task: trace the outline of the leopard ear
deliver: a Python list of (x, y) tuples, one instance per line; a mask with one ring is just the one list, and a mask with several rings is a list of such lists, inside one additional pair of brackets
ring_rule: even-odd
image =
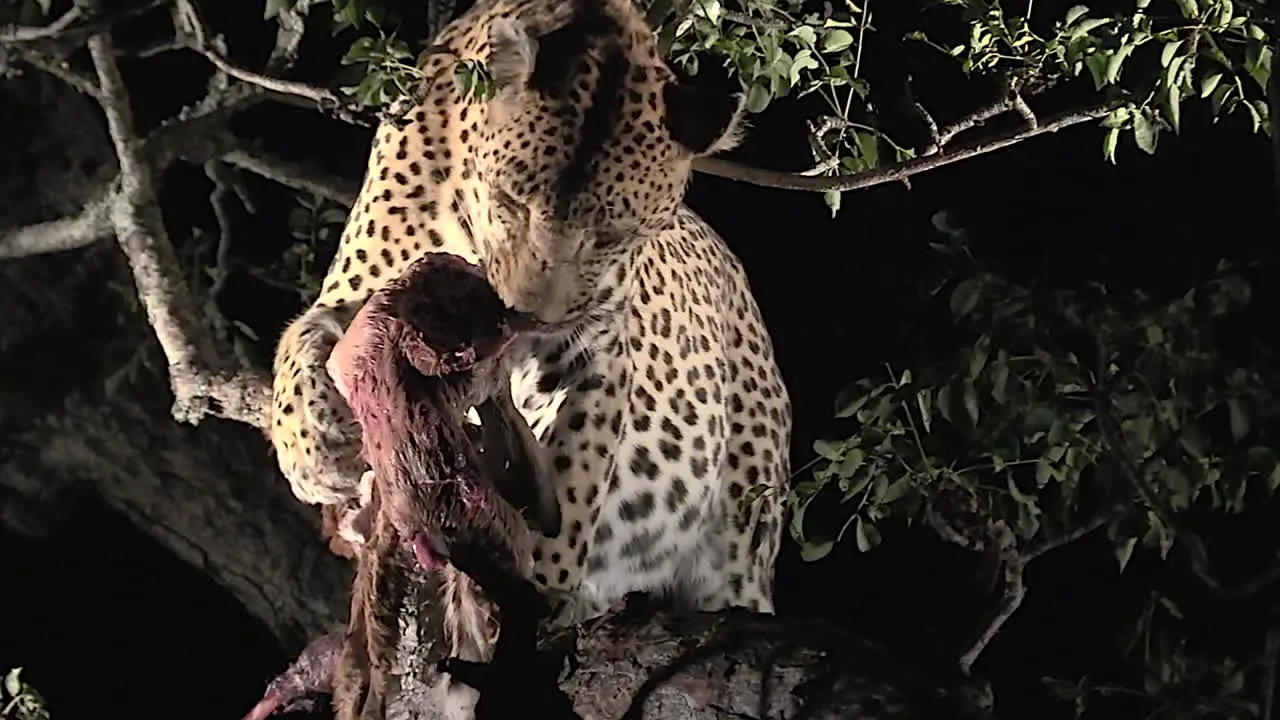
[(689, 82), (676, 80), (664, 86), (664, 96), (667, 128), (672, 138), (692, 152), (696, 156), (708, 156), (731, 149), (740, 142), (744, 133), (745, 93), (710, 92)]
[(532, 75), (537, 54), (537, 42), (529, 33), (524, 24), (518, 20), (505, 17), (497, 17), (491, 22), (489, 43), (490, 53), (486, 65), (497, 89), (501, 90), (508, 87), (525, 87)]

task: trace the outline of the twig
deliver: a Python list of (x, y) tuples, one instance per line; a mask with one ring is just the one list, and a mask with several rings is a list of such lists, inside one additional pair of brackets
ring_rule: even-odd
[(20, 26), (12, 25), (0, 28), (0, 44), (14, 44), (53, 40), (73, 44), (82, 36), (102, 31), (121, 20), (142, 14), (166, 4), (172, 0), (150, 0), (137, 6), (89, 13), (77, 5), (47, 26)]
[(1113, 516), (1104, 513), (1097, 516), (1086, 523), (1074, 529), (1055, 538), (1043, 540), (1022, 552), (1024, 560), (1029, 562), (1053, 550), (1075, 542), (1103, 527)]
[(20, 47), (12, 49), (13, 57), (17, 60), (33, 67), (38, 70), (58, 78), (73, 88), (95, 100), (101, 103), (101, 95), (97, 86), (89, 79), (67, 66), (65, 60), (48, 57), (37, 50)]
[[(176, 0), (177, 11), (185, 21), (185, 33), (188, 47), (203, 56), (220, 71), (237, 80), (283, 95), (306, 99), (318, 107), (336, 112), (341, 115), (350, 114), (353, 119), (361, 114), (358, 108), (348, 107), (349, 103), (332, 91), (322, 87), (300, 82), (285, 80), (251, 71), (232, 62), (214, 47), (206, 32), (205, 25), (195, 5), (189, 0)], [(290, 57), (296, 55), (298, 39), (289, 31), (279, 35), (269, 63), (283, 67)]]
[(279, 75), (293, 68), (298, 56), (299, 48), (305, 32), (305, 17), (309, 7), (310, 0), (299, 0), (290, 8), (281, 12), (277, 18), (278, 27), (276, 39), (265, 66), (266, 72), (272, 75)]
[(1057, 131), (1104, 116), (1129, 102), (1124, 100), (1113, 100), (1085, 108), (1060, 114), (1040, 123), (1035, 127), (1026, 127), (986, 141), (868, 172), (824, 177), (810, 177), (795, 173), (746, 167), (737, 163), (713, 157), (698, 158), (694, 163), (694, 170), (730, 180), (771, 188), (812, 192), (843, 191), (860, 189), (890, 182), (900, 181), (911, 176), (1002, 149), (1039, 135)]

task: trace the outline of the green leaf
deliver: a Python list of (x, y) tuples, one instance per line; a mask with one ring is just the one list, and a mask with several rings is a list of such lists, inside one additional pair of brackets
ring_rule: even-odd
[(3, 685), (6, 693), (11, 697), (16, 697), (21, 694), (22, 688), (22, 684), (20, 677), (23, 668), (19, 667), (15, 667), (8, 672), (4, 678)]
[(912, 486), (907, 476), (902, 476), (885, 486), (883, 490), (879, 495), (877, 501), (884, 504), (891, 503), (905, 496)]
[(969, 360), (967, 377), (971, 380), (975, 380), (980, 376), (986, 365), (989, 356), (991, 345), (991, 338), (984, 333), (975, 344), (969, 353)]
[[(1047, 457), (1043, 456), (1037, 461), (1035, 473), (1035, 481), (1038, 488), (1044, 488), (1052, 477), (1053, 473), (1052, 465)], [(1011, 477), (1009, 481), (1011, 487), (1013, 482)]]
[(842, 459), (843, 453), (843, 449), (842, 444), (823, 439), (816, 439), (813, 444), (813, 451), (825, 459), (832, 461), (838, 461)]
[(855, 533), (855, 538), (858, 549), (862, 552), (867, 552), (876, 547), (881, 541), (881, 535), (877, 529), (873, 524), (865, 522), (861, 516), (856, 520)]
[(871, 392), (865, 392), (859, 384), (852, 384), (842, 389), (837, 396), (834, 417), (839, 418), (851, 417), (867, 403), (872, 396)]
[(1118, 82), (1123, 65), (1132, 52), (1135, 46), (1132, 44), (1124, 44), (1115, 51), (1107, 61), (1106, 78), (1109, 84), (1114, 84)]
[(1118, 128), (1111, 128), (1104, 137), (1103, 148), (1104, 159), (1114, 164), (1116, 163), (1116, 153), (1120, 131)]
[(1199, 13), (1198, 0), (1177, 0), (1177, 3), (1184, 17), (1188, 19), (1198, 19)]
[(1002, 405), (1007, 401), (1007, 387), (1009, 376), (1008, 354), (1002, 349), (998, 351), (996, 363), (992, 369), (993, 375), (991, 380), (992, 388), (992, 397), (998, 403)]
[(841, 204), (842, 192), (835, 190), (830, 190), (823, 193), (824, 202), (830, 210), (833, 219), (840, 210)]
[(1180, 133), (1180, 112), (1181, 92), (1178, 87), (1174, 86), (1167, 89), (1166, 102), (1166, 106), (1170, 123), (1175, 133)]
[(1133, 551), (1137, 543), (1137, 537), (1130, 537), (1125, 540), (1114, 549), (1114, 553), (1119, 566), (1120, 573), (1123, 573), (1132, 556)]
[[(278, 16), (283, 12), (290, 10), (294, 7), (296, 0), (266, 0), (263, 19), (268, 20)], [(43, 0), (42, 7), (49, 5), (49, 0)], [(45, 12), (48, 13), (47, 6)]]
[(344, 65), (349, 65), (358, 62), (367, 62), (371, 55), (373, 48), (374, 41), (372, 37), (367, 36), (363, 36), (356, 39), (341, 59), (340, 63)]
[(971, 382), (964, 382), (963, 403), (966, 411), (972, 423), (977, 426), (979, 416), (979, 407), (975, 385)]
[(1132, 115), (1132, 109), (1128, 107), (1120, 107), (1110, 113), (1103, 118), (1101, 125), (1105, 128), (1122, 128), (1126, 126)]
[(772, 94), (769, 88), (759, 83), (754, 83), (747, 92), (746, 109), (753, 114), (762, 112), (770, 103), (772, 99)]
[(874, 168), (879, 165), (879, 142), (878, 138), (875, 134), (864, 132), (858, 132), (854, 134), (857, 148), (868, 169)]
[(1076, 5), (1069, 9), (1064, 16), (1064, 26), (1069, 28), (1078, 20), (1088, 13), (1088, 8), (1083, 5)]
[(828, 555), (832, 549), (834, 544), (832, 541), (823, 541), (821, 542), (806, 542), (801, 545), (801, 558), (807, 562), (813, 562), (821, 559)]
[(1135, 142), (1139, 148), (1148, 154), (1154, 154), (1157, 148), (1158, 136), (1158, 128), (1145, 113), (1137, 113), (1134, 117), (1134, 136)]
[(1227, 400), (1230, 429), (1234, 440), (1238, 442), (1249, 432), (1251, 423), (1248, 411), (1239, 398), (1234, 397)]
[(950, 298), (950, 310), (957, 319), (962, 318), (971, 312), (978, 305), (984, 286), (984, 279), (979, 276), (974, 276), (965, 279), (958, 284), (953, 291)]
[(848, 31), (836, 28), (828, 30), (824, 33), (822, 43), (822, 51), (828, 53), (837, 53), (850, 47), (853, 42), (853, 37)]
[(857, 470), (864, 464), (866, 456), (864, 452), (858, 448), (849, 448), (845, 453), (844, 458), (836, 465), (835, 470), (838, 477), (845, 478), (852, 477)]
[(1092, 18), (1083, 20), (1072, 28), (1069, 34), (1069, 38), (1073, 39), (1081, 37), (1100, 27), (1111, 23), (1113, 21), (1109, 18)]
[(806, 25), (801, 25), (787, 33), (786, 37), (793, 38), (802, 44), (812, 46), (817, 40), (816, 32), (812, 26)]
[(1095, 53), (1085, 57), (1085, 62), (1086, 66), (1089, 70), (1095, 86), (1095, 90), (1100, 90), (1106, 83), (1106, 74), (1109, 60), (1107, 56), (1102, 53)]
[(1220, 72), (1216, 72), (1205, 76), (1200, 83), (1199, 95), (1201, 99), (1206, 98), (1213, 93), (1218, 86), (1224, 74)]
[(1170, 505), (1176, 509), (1185, 509), (1190, 506), (1192, 498), (1192, 489), (1190, 481), (1180, 469), (1169, 466), (1162, 466), (1159, 471), (1160, 479), (1170, 491)]
[(1162, 51), (1160, 59), (1161, 67), (1168, 67), (1172, 61), (1175, 54), (1182, 45), (1183, 40), (1175, 40), (1166, 43)]

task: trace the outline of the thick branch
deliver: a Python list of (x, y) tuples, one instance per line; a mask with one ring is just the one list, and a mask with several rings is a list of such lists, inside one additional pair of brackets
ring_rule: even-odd
[[(542, 634), (540, 645), (551, 668), (566, 668), (557, 681), (575, 715), (583, 720), (659, 718), (670, 720), (854, 720), (922, 718), (952, 720), (968, 716), (970, 698), (985, 694), (970, 681), (957, 675), (922, 675), (877, 645), (818, 621), (775, 618), (739, 610), (680, 617), (631, 606), (576, 633)], [(445, 717), (436, 691), (413, 694), (403, 693), (391, 703), (387, 717), (414, 720)], [(442, 659), (443, 643), (439, 642), (437, 620), (419, 630), (426, 666), (410, 680), (427, 688), (443, 680), (430, 661)], [(272, 687), (288, 684), (311, 660), (305, 656)], [(554, 717), (549, 702), (540, 702), (533, 717)], [(247, 718), (263, 717), (261, 704)]]
[[(154, 188), (154, 180), (142, 140), (135, 132), (129, 96), (115, 58), (114, 47), (107, 31), (92, 35), (87, 44), (98, 77), (108, 129), (118, 157), (121, 193), (110, 207), (110, 218), (118, 241), (132, 269), (138, 296), (168, 361), (171, 385), (175, 398), (173, 413), (178, 420), (195, 423), (214, 410), (224, 416), (263, 426), (267, 391), (262, 379), (244, 374), (220, 373), (214, 346), (199, 318), (194, 302), (185, 286), (177, 257), (165, 230)], [(96, 0), (81, 0), (80, 6), (89, 12), (97, 11)]]

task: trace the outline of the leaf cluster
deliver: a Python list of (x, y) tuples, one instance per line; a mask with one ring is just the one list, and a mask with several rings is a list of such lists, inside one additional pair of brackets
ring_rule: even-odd
[(1044, 33), (1033, 29), (1030, 2), (1023, 13), (1008, 13), (999, 0), (943, 0), (944, 4), (962, 6), (969, 33), (965, 41), (949, 46), (939, 45), (918, 31), (909, 36), (959, 59), (964, 73), (999, 74), (1015, 89), (1034, 92), (1088, 74), (1095, 91), (1131, 101), (1105, 118), (1104, 157), (1114, 163), (1121, 134), (1129, 133), (1142, 151), (1154, 154), (1162, 131), (1180, 132), (1183, 102), (1207, 100), (1214, 121), (1244, 108), (1254, 130), (1269, 133), (1266, 87), (1270, 75), (1274, 22), (1247, 5), (1229, 0), (1135, 0), (1130, 9), (1118, 10), (1111, 4), (1073, 6)]
[[(1142, 151), (1154, 152), (1163, 131), (1180, 131), (1184, 100), (1206, 101), (1215, 119), (1244, 109), (1255, 131), (1270, 132), (1265, 89), (1271, 68), (1273, 20), (1242, 0), (1135, 0), (1129, 7), (1076, 5), (1052, 20), (1032, 17), (1032, 1), (943, 0), (922, 4), (921, 24), (945, 16), (942, 41), (915, 29), (904, 36), (952, 56), (965, 74), (992, 76), (1021, 97), (1033, 97), (1087, 74), (1096, 93), (1126, 102), (1104, 120), (1103, 156), (1114, 163), (1121, 136), (1131, 136)], [(866, 172), (915, 158), (925, 149), (901, 145), (878, 122), (863, 52), (870, 34), (876, 32), (873, 3), (843, 0), (815, 5), (798, 0), (640, 0), (662, 51), (675, 68), (694, 76), (710, 62), (740, 80), (750, 112), (761, 113), (782, 98), (820, 97), (824, 109), (810, 122), (809, 141), (814, 165), (805, 174), (820, 176)], [(408, 95), (422, 78), (417, 66), (426, 48), (422, 38), (401, 38), (401, 24), (385, 0), (316, 0), (309, 12), (328, 7), (333, 33), (352, 37), (342, 61), (346, 75), (356, 82), (342, 88), (360, 106), (384, 107)], [(465, 92), (483, 100), (494, 90), (482, 60), (460, 61), (456, 72)], [(299, 0), (267, 0), (264, 14), (273, 18)], [(833, 214), (840, 210), (840, 191), (823, 195)]]
[(32, 687), (21, 679), (22, 667), (8, 670), (0, 684), (0, 720), (49, 720), (50, 715), (40, 694)]
[[(1274, 380), (1269, 370), (1240, 363), (1219, 348), (1215, 326), (1250, 303), (1250, 284), (1223, 262), (1211, 278), (1175, 298), (1157, 299), (1139, 291), (1117, 292), (1097, 283), (1065, 290), (1016, 284), (983, 267), (965, 247), (965, 236), (939, 214), (934, 224), (949, 237), (933, 245), (944, 269), (924, 294), (927, 308), (946, 317), (960, 339), (952, 346), (926, 348), (909, 368), (856, 380), (836, 397), (834, 417), (853, 426), (848, 435), (815, 441), (812, 476), (797, 483), (792, 491), (790, 531), (808, 560), (820, 559), (850, 532), (862, 552), (877, 547), (885, 522), (911, 523), (925, 517), (931, 503), (960, 493), (983, 518), (1014, 530), (1018, 552), (1029, 559), (1041, 548), (1066, 544), (1094, 527), (1104, 527), (1122, 573), (1139, 547), (1164, 560), (1175, 546), (1186, 542), (1195, 573), (1205, 572), (1201, 541), (1183, 526), (1187, 510), (1235, 514), (1244, 511), (1247, 500), (1272, 497), (1280, 483), (1280, 464), (1268, 437), (1275, 418)], [(1148, 639), (1146, 695), (1172, 697), (1224, 670), (1190, 651), (1182, 640), (1152, 633), (1148, 617)], [(844, 519), (835, 533), (810, 532), (805, 517), (814, 502), (841, 507)], [(1071, 684), (1073, 702), (1103, 691)], [(1215, 681), (1233, 688), (1239, 681), (1233, 676)], [(1054, 685), (1060, 696), (1070, 688)]]

